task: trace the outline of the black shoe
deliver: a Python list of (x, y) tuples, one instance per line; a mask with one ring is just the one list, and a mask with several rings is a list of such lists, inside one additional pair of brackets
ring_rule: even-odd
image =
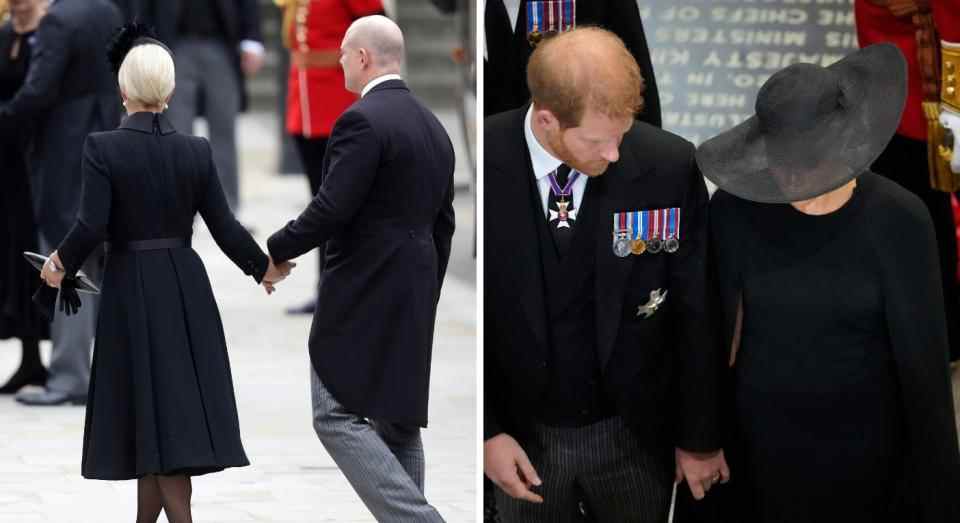
[(45, 386), (48, 374), (44, 367), (40, 367), (27, 370), (21, 366), (8, 381), (7, 383), (0, 387), (0, 394), (14, 394), (22, 388), (29, 385)]
[(315, 313), (316, 307), (316, 299), (310, 299), (305, 303), (299, 306), (291, 307), (286, 309), (286, 314), (291, 315), (311, 315)]
[(66, 393), (45, 389), (42, 391), (26, 391), (18, 393), (15, 397), (16, 401), (25, 405), (32, 406), (57, 406), (69, 404), (70, 405), (85, 405), (87, 400), (87, 395), (70, 395)]

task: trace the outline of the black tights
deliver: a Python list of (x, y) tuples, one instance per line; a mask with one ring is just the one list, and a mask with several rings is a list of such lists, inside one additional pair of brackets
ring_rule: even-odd
[(138, 502), (137, 523), (155, 523), (159, 516), (161, 509), (165, 511), (169, 523), (192, 523), (191, 506), (192, 486), (190, 477), (185, 475), (169, 476), (149, 475), (138, 479)]
[(22, 356), (20, 368), (24, 368), (34, 370), (42, 367), (40, 356), (39, 339), (35, 338), (21, 338), (22, 352)]

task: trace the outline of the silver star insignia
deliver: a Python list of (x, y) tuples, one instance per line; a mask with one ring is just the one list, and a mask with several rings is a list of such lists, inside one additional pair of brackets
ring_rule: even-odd
[(650, 292), (650, 298), (647, 303), (639, 306), (636, 316), (640, 316), (643, 315), (644, 319), (650, 318), (655, 313), (665, 300), (668, 291), (664, 291), (660, 289), (656, 289)]

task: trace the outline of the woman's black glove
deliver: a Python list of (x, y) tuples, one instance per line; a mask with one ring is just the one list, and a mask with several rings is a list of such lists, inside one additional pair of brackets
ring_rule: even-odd
[(81, 306), (81, 301), (76, 286), (76, 278), (64, 278), (61, 284), (59, 296), (59, 308), (61, 312), (69, 316), (77, 313)]
[(81, 308), (81, 301), (78, 293), (76, 289), (76, 280), (72, 278), (64, 278), (61, 283), (61, 287), (58, 293), (58, 289), (42, 284), (33, 296), (32, 300), (38, 307), (40, 311), (48, 320), (52, 320), (54, 316), (58, 294), (60, 299), (60, 311), (69, 316), (74, 314)]

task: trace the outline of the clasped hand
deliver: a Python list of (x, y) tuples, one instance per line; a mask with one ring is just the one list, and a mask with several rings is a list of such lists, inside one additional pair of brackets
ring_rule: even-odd
[(269, 256), (269, 264), (267, 270), (264, 274), (261, 283), (268, 295), (276, 291), (275, 285), (286, 278), (291, 272), (294, 267), (296, 267), (296, 263), (290, 261), (286, 261), (276, 264), (273, 259)]
[[(543, 503), (544, 498), (532, 489), (541, 485), (542, 481), (527, 455), (516, 440), (507, 434), (500, 434), (484, 442), (484, 472), (493, 483), (511, 497), (534, 503)], [(726, 462), (723, 450), (702, 453), (686, 451), (678, 448), (675, 453), (676, 463), (675, 482), (686, 481), (695, 499), (702, 500), (710, 489), (718, 483), (726, 483), (730, 478), (730, 471)]]
[(694, 498), (698, 500), (703, 499), (712, 487), (718, 483), (727, 483), (730, 478), (730, 471), (726, 462), (723, 450), (712, 452), (692, 452), (677, 448), (675, 452), (675, 461), (676, 465), (675, 476), (675, 482), (686, 481)]

